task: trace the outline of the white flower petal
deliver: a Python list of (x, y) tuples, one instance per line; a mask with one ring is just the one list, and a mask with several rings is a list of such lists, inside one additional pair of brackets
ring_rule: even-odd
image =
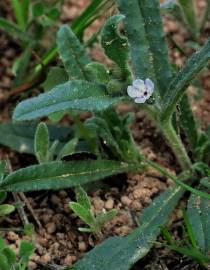
[(143, 96), (139, 97), (134, 99), (136, 100), (134, 100), (136, 104), (137, 103), (145, 103), (147, 99), (147, 97)]
[(135, 98), (139, 96), (140, 95), (139, 90), (138, 91), (135, 87), (131, 86), (128, 86), (127, 91), (128, 95), (132, 98)]
[(133, 83), (133, 85), (134, 87), (139, 89), (145, 86), (144, 81), (140, 79), (136, 79)]
[(154, 84), (148, 77), (145, 81), (145, 84), (147, 88), (149, 91), (149, 92), (153, 93), (154, 89)]

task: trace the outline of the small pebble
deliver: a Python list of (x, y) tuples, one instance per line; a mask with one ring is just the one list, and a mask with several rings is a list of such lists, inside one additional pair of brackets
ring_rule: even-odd
[(46, 225), (47, 231), (49, 234), (53, 234), (56, 230), (56, 224), (51, 222), (52, 223), (49, 223)]
[(111, 198), (109, 198), (105, 203), (105, 208), (108, 210), (110, 210), (114, 208), (114, 200)]

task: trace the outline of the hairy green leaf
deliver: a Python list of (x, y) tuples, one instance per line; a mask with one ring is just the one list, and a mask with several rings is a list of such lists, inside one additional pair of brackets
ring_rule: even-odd
[(76, 198), (77, 202), (85, 208), (85, 209), (90, 210), (91, 208), (91, 202), (87, 194), (84, 189), (80, 186), (78, 186), (75, 191), (76, 193)]
[(186, 135), (192, 151), (194, 154), (196, 148), (199, 135), (198, 130), (198, 126), (192, 111), (190, 101), (187, 95), (188, 94), (184, 94), (180, 102), (180, 123), (181, 127), (184, 131)]
[(48, 156), (49, 146), (49, 134), (47, 126), (44, 122), (42, 122), (38, 124), (35, 134), (34, 149), (35, 154), (39, 162), (40, 163), (48, 161)]
[(199, 197), (193, 194), (192, 194), (189, 200), (188, 205), (187, 212), (188, 218), (193, 230), (197, 243), (201, 250), (207, 254), (210, 250), (210, 236), (209, 232), (210, 222), (210, 200)]
[(70, 78), (75, 79), (86, 79), (87, 77), (85, 73), (85, 66), (90, 62), (89, 58), (86, 54), (84, 48), (74, 33), (71, 29), (71, 28), (66, 25), (65, 25), (60, 28), (60, 29), (57, 35), (57, 44), (60, 55), (61, 58), (70, 77)]
[(75, 150), (78, 143), (78, 138), (74, 138), (72, 139), (63, 146), (63, 147), (58, 154), (57, 159), (62, 159), (62, 158), (73, 154), (74, 152), (75, 154)]
[(82, 220), (88, 225), (91, 227), (94, 226), (95, 220), (94, 216), (93, 215), (90, 210), (86, 208), (82, 205), (76, 202), (70, 202), (69, 205), (70, 207), (80, 218)]
[(127, 73), (128, 65), (129, 51), (127, 39), (121, 35), (120, 34), (118, 30), (118, 25), (122, 20), (125, 17), (121, 15), (116, 15), (114, 16), (109, 18), (105, 24), (102, 31), (102, 38), (101, 42), (107, 56), (117, 64), (121, 69), (123, 73)]
[(156, 89), (157, 87), (161, 96), (167, 91), (168, 83), (171, 79), (171, 69), (168, 60), (168, 52), (164, 36), (161, 16), (160, 13), (160, 4), (159, 0), (154, 0), (150, 1), (146, 0), (135, 0), (131, 1), (123, 0), (118, 0), (120, 12), (125, 16), (125, 26), (126, 30), (131, 49), (131, 55), (135, 76), (141, 79), (151, 78), (155, 83)]
[[(68, 75), (64, 68), (58, 67), (52, 67), (49, 71), (47, 78), (43, 84), (42, 86), (43, 86), (45, 91), (49, 91), (58, 85), (62, 84), (68, 81), (69, 80), (69, 76)], [(53, 114), (49, 116), (49, 119), (54, 122), (58, 122), (59, 121), (64, 117), (65, 113), (66, 112), (56, 112), (58, 113), (53, 113)]]
[(67, 162), (63, 161), (59, 161), (41, 164), (42, 165), (33, 165), (16, 171), (7, 176), (0, 184), (0, 189), (7, 191), (22, 191), (22, 192), (35, 190), (52, 189), (56, 189), (67, 188), (87, 183), (96, 181), (115, 174), (136, 170), (135, 165), (121, 162), (105, 160), (86, 160), (82, 161), (71, 161)]
[(108, 71), (104, 65), (98, 62), (92, 62), (88, 64), (87, 64), (85, 68), (85, 71), (87, 75), (89, 80), (93, 82), (101, 83), (106, 84), (109, 82), (109, 76)]
[(167, 91), (164, 96), (163, 101), (163, 105), (164, 105), (162, 113), (162, 121), (167, 121), (167, 119), (171, 117), (174, 111), (177, 104), (189, 85), (192, 81), (198, 74), (208, 63), (210, 59), (210, 40), (208, 40), (201, 50), (198, 52), (194, 53), (190, 59), (188, 61), (185, 66), (176, 76), (172, 81), (169, 86)]
[(33, 119), (48, 116), (53, 113), (70, 109), (95, 112), (104, 110), (122, 100), (124, 98), (116, 97), (110, 97), (105, 93), (104, 88), (100, 85), (88, 82), (86, 81), (77, 80), (73, 81), (70, 81), (64, 84), (58, 86), (49, 92), (42, 94), (37, 97), (29, 99), (18, 104), (14, 111), (13, 118), (16, 121), (32, 120)]
[(68, 75), (64, 68), (58, 67), (51, 67), (47, 75), (47, 77), (45, 81), (42, 85), (43, 86), (45, 91), (49, 91), (58, 85), (62, 84), (68, 81), (69, 80)]

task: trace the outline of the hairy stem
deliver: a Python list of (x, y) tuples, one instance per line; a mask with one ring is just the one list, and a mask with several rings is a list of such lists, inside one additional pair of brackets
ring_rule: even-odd
[(180, 138), (177, 134), (172, 125), (171, 122), (168, 121), (163, 124), (161, 124), (161, 129), (169, 145), (172, 149), (180, 165), (183, 170), (191, 170), (192, 166), (190, 159), (182, 142)]

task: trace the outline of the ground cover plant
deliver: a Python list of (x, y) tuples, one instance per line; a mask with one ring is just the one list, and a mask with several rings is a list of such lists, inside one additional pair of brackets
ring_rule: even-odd
[[(93, 232), (100, 235), (102, 226), (117, 214), (115, 210), (94, 216), (90, 201), (85, 191), (98, 181), (117, 174), (132, 172), (140, 173), (151, 167), (174, 182), (166, 191), (156, 197), (150, 205), (143, 210), (140, 218), (141, 222), (131, 233), (124, 237), (110, 237), (85, 254), (83, 258), (65, 269), (104, 269), (116, 269), (125, 270), (129, 269), (149, 252), (161, 231), (167, 241), (164, 245), (197, 261), (205, 268), (209, 268), (210, 239), (208, 229), (210, 225), (210, 196), (209, 192), (210, 170), (210, 133), (202, 130), (193, 114), (191, 103), (186, 89), (208, 65), (210, 58), (210, 39), (200, 49), (191, 55), (183, 68), (179, 71), (169, 62), (167, 45), (163, 29), (161, 10), (165, 12), (171, 3), (162, 6), (158, 0), (118, 0), (116, 2), (118, 10), (115, 15), (108, 18), (100, 32), (101, 44), (106, 55), (113, 63), (111, 68), (100, 62), (92, 61), (88, 54), (87, 45), (83, 44), (81, 35), (68, 25), (62, 25), (57, 33), (56, 46), (62, 63), (51, 68), (43, 85), (45, 92), (35, 97), (21, 101), (15, 108), (13, 114), (13, 123), (0, 125), (0, 130), (9, 130), (10, 138), (2, 139), (3, 143), (17, 150), (35, 154), (38, 164), (19, 169), (13, 172), (3, 171), (0, 180), (0, 191), (4, 194), (8, 192), (22, 192), (63, 189), (75, 187), (76, 202), (70, 202), (70, 207), (89, 227), (79, 229), (84, 232)], [(133, 104), (137, 110), (143, 110), (155, 124), (173, 153), (179, 165), (176, 176), (158, 162), (150, 160), (136, 143), (130, 128), (133, 118), (132, 112), (120, 116), (117, 110), (117, 103)], [(174, 241), (166, 226), (173, 211), (181, 199), (186, 199), (186, 213), (183, 218), (189, 239), (180, 243)], [(57, 123), (64, 117), (70, 117), (75, 124), (71, 127), (65, 127)], [(41, 118), (51, 120), (54, 124), (37, 123), (33, 121)], [(89, 117), (81, 121), (81, 112), (91, 112)], [(31, 135), (27, 138), (23, 136), (26, 131)], [(22, 139), (12, 141), (19, 135)], [(182, 8), (184, 8), (184, 1), (180, 1)], [(99, 5), (102, 1), (92, 1)]]

